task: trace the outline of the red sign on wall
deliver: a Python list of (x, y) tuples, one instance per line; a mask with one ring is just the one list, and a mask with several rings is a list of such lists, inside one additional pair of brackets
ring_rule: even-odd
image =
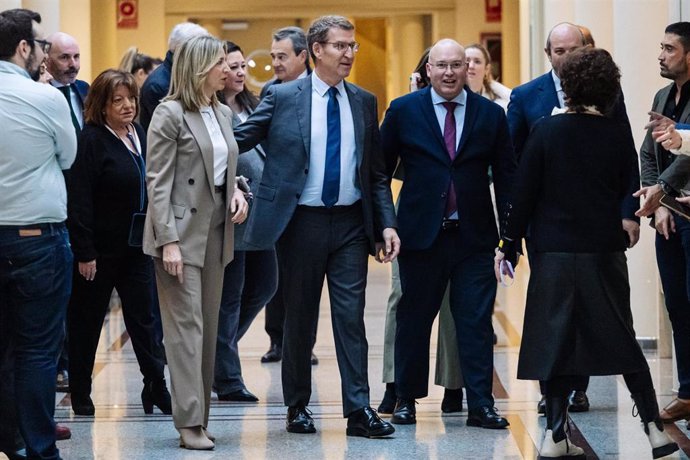
[(502, 17), (502, 0), (485, 0), (485, 10), (486, 22), (500, 22)]
[(138, 28), (138, 0), (117, 0), (117, 28), (121, 29), (128, 28)]

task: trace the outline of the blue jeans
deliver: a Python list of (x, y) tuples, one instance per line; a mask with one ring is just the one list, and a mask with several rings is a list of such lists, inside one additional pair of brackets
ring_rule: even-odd
[(64, 224), (37, 224), (26, 226), (0, 226), (0, 311), (3, 322), (0, 338), (0, 350), (12, 350), (8, 353), (2, 353), (0, 368), (9, 370), (14, 376), (13, 398), (17, 424), (26, 445), (28, 459), (60, 459), (59, 452), (56, 446), (54, 417), (55, 401), (55, 380), (57, 361), (61, 352), (67, 303), (71, 292), (73, 255), (70, 248), (67, 230)]
[(219, 394), (226, 394), (245, 389), (241, 373), (241, 366), (237, 343), (247, 331), (256, 316), (276, 292), (278, 279), (276, 254), (274, 250), (265, 251), (235, 251), (233, 261), (225, 268), (222, 297), (219, 316), (214, 378), (214, 390)]
[(681, 217), (674, 215), (676, 230), (667, 241), (662, 235), (656, 234), (656, 246), (657, 262), (665, 297), (666, 306), (672, 326), (679, 382), (678, 398), (690, 399), (690, 239), (690, 222)]

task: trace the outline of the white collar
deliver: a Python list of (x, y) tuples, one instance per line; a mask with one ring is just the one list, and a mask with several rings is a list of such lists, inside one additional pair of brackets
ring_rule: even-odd
[(454, 102), (460, 105), (466, 105), (467, 93), (464, 88), (461, 91), (458, 95), (449, 101), (441, 96), (435, 91), (432, 86), (431, 91), (432, 104), (436, 105), (441, 104), (445, 102)]
[[(324, 97), (330, 88), (330, 86), (318, 77), (317, 73), (315, 71), (311, 73), (312, 81), (312, 85), (314, 89), (320, 96)], [(341, 96), (345, 96), (345, 88), (343, 79), (335, 86)]]

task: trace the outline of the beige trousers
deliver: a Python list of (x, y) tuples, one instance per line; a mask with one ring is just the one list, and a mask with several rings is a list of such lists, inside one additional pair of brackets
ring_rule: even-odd
[(210, 403), (214, 370), (215, 353), (219, 311), (222, 289), (224, 268), (221, 261), (224, 230), (225, 212), (225, 200), (218, 200), (211, 222), (207, 241), (206, 254), (203, 267), (184, 265), (183, 272), (184, 281), (181, 285), (176, 278), (165, 272), (161, 258), (154, 258), (156, 278), (159, 297), (166, 355), (170, 373), (173, 419), (176, 428), (203, 426), (208, 425)]

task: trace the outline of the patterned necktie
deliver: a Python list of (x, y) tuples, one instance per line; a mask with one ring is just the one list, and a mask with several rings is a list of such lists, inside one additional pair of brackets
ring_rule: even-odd
[(322, 201), (326, 207), (331, 207), (337, 203), (339, 197), (340, 173), (341, 167), (340, 160), (341, 132), (339, 108), (339, 104), (337, 99), (338, 91), (336, 87), (332, 87), (328, 90), (329, 96), (327, 107), (327, 139), (324, 178), (322, 192)]
[[(445, 119), (443, 136), (447, 152), (452, 162), (455, 158), (456, 154), (456, 122), (454, 112), (457, 102), (442, 102), (447, 111)], [(449, 217), (457, 211), (456, 195), (452, 178), (451, 179), (447, 195), (446, 212), (445, 217)]]
[(66, 99), (68, 103), (70, 111), (72, 122), (76, 132), (78, 138), (81, 131), (81, 127), (74, 111), (71, 98), (70, 89), (71, 85), (66, 85), (57, 88), (62, 92)]

